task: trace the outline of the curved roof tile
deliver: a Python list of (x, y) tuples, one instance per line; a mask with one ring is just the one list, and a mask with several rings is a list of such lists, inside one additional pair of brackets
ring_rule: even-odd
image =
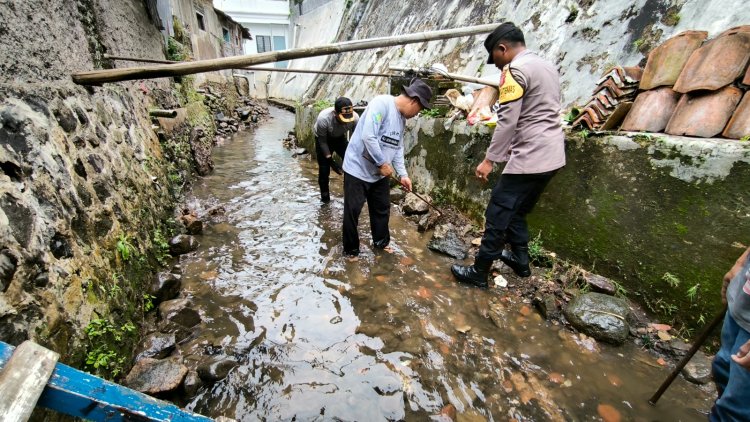
[(633, 131), (662, 132), (666, 127), (676, 107), (681, 95), (670, 88), (672, 87), (663, 87), (644, 92), (638, 95), (630, 111), (627, 115), (620, 130)]
[(714, 137), (721, 134), (726, 125), (736, 108), (743, 94), (742, 90), (732, 86), (728, 86), (720, 90), (704, 93), (694, 93), (683, 95), (666, 127), (666, 133), (673, 135), (682, 135), (702, 137)]
[(674, 85), (690, 56), (695, 50), (699, 48), (708, 35), (707, 31), (685, 31), (667, 40), (649, 53), (646, 65), (644, 69), (639, 88), (643, 90), (647, 90), (662, 86), (670, 86)]
[(722, 135), (728, 138), (737, 139), (741, 139), (747, 136), (750, 136), (750, 91), (745, 93), (744, 97), (735, 111)]
[(742, 75), (750, 59), (750, 32), (744, 32), (736, 29), (727, 31), (722, 35), (708, 42), (692, 53), (674, 86), (674, 90), (681, 93), (686, 93), (698, 90), (717, 90), (732, 83)]

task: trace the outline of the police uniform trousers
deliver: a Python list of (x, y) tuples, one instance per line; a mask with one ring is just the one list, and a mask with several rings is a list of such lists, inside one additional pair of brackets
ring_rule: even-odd
[(532, 210), (548, 183), (558, 170), (548, 172), (532, 174), (502, 174), (497, 184), (493, 189), (490, 200), (485, 213), (485, 229), (476, 258), (491, 261), (499, 258), (506, 244), (524, 246), (528, 245), (529, 237), (526, 216)]

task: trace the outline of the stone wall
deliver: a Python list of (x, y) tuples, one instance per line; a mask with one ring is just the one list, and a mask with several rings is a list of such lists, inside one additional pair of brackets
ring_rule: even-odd
[[(635, 66), (644, 61), (649, 51), (670, 37), (688, 29), (706, 30), (712, 38), (730, 27), (750, 23), (750, 10), (744, 0), (637, 0), (624, 2), (615, 0), (582, 0), (563, 2), (540, 0), (521, 0), (513, 2), (448, 0), (429, 2), (408, 2), (393, 0), (374, 1), (354, 0), (346, 2), (348, 6), (340, 21), (327, 21), (328, 29), (321, 31), (318, 26), (304, 24), (298, 28), (298, 38), (307, 40), (314, 45), (369, 38), (506, 21), (514, 21), (525, 33), (528, 47), (555, 63), (562, 74), (563, 104), (568, 105), (585, 103), (592, 93), (600, 76), (612, 65)], [(330, 55), (322, 69), (356, 72), (388, 72), (389, 66), (428, 66), (437, 62), (445, 64), (451, 72), (490, 79), (498, 78), (499, 71), (486, 63), (487, 54), (482, 44), (486, 36), (482, 35)], [(285, 98), (296, 100), (328, 98), (345, 95), (357, 102), (387, 92), (388, 78), (320, 75), (311, 85), (307, 92), (300, 96), (297, 90), (289, 91)], [(283, 87), (289, 80), (279, 77), (271, 83)], [(327, 37), (334, 28), (339, 31), (334, 41)], [(289, 67), (299, 67), (294, 59)]]
[[(94, 356), (104, 356), (106, 350), (116, 351), (118, 358), (126, 356), (129, 342), (136, 338), (148, 299), (142, 296), (151, 270), (163, 255), (165, 220), (170, 217), (180, 188), (191, 176), (193, 164), (188, 136), (190, 125), (186, 124), (158, 136), (147, 113), (149, 108), (172, 108), (189, 104), (195, 92), (188, 84), (178, 91), (169, 78), (84, 88), (71, 83), (71, 72), (112, 66), (102, 58), (102, 53), (164, 59), (162, 37), (149, 18), (142, 1), (77, 0), (34, 0), (8, 3), (1, 7), (0, 84), (0, 340), (16, 345), (30, 338), (62, 354), (64, 362), (81, 367), (87, 354), (101, 347), (83, 332), (94, 320), (127, 334), (119, 344), (111, 344)], [(202, 111), (188, 108), (188, 121), (198, 119)]]
[[(560, 257), (612, 278), (623, 286), (631, 297), (666, 319), (676, 317), (697, 326), (702, 318), (710, 318), (720, 306), (719, 292), (723, 276), (750, 241), (750, 204), (746, 200), (747, 187), (750, 183), (750, 143), (738, 141), (629, 134), (614, 136), (588, 136), (585, 140), (577, 134), (569, 134), (566, 147), (568, 165), (555, 176), (529, 219), (532, 235), (541, 239), (544, 247)], [(457, 204), (480, 222), (491, 191), (501, 172), (497, 167), (485, 186), (472, 176), (490, 141), (491, 131), (484, 126), (472, 127), (458, 121), (449, 131), (443, 127), (444, 119), (420, 117), (408, 120), (406, 138), (407, 168), (418, 190), (431, 193), (432, 197)], [(314, 151), (311, 129), (316, 114), (311, 106), (297, 109), (297, 135), (303, 146)]]

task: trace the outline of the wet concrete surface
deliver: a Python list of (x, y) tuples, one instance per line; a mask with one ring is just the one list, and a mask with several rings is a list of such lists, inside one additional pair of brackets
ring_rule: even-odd
[(192, 340), (177, 347), (189, 368), (217, 359), (230, 359), (240, 363), (224, 379), (203, 388), (185, 404), (189, 409), (212, 417), (225, 416), (241, 420), (453, 420), (468, 421), (501, 420), (583, 420), (702, 421), (713, 397), (680, 377), (654, 408), (646, 402), (670, 371), (656, 363), (656, 358), (629, 343), (621, 347), (607, 346), (544, 321), (532, 308), (503, 289), (482, 290), (454, 284), (449, 269), (452, 259), (428, 251), (429, 233), (418, 233), (416, 225), (391, 208), (392, 253), (371, 250), (366, 210), (359, 220), (363, 254), (353, 263), (341, 255), (342, 177), (331, 174), (332, 202), (320, 205), (314, 160), (294, 157), (281, 143), (294, 124), (293, 114), (272, 108), (272, 118), (252, 133), (241, 133), (214, 150), (215, 173), (197, 181), (187, 204), (201, 213), (219, 205), (226, 211), (207, 219), (199, 250), (181, 258), (184, 292), (196, 305), (203, 319)]

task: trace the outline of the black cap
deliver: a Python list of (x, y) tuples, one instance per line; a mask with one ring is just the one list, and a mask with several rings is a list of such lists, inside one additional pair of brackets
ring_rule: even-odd
[(339, 97), (335, 100), (334, 109), (335, 107), (335, 112), (339, 115), (339, 119), (343, 122), (350, 122), (354, 120), (353, 113), (353, 105), (350, 99), (345, 97)]
[(424, 82), (420, 79), (416, 78), (413, 78), (408, 86), (402, 86), (404, 94), (412, 98), (417, 98), (424, 109), (429, 109), (432, 96), (432, 89)]
[(492, 51), (500, 40), (515, 30), (521, 31), (511, 22), (504, 22), (497, 27), (493, 32), (488, 35), (484, 42), (484, 46), (488, 53), (488, 57), (487, 64), (495, 64), (492, 55)]

